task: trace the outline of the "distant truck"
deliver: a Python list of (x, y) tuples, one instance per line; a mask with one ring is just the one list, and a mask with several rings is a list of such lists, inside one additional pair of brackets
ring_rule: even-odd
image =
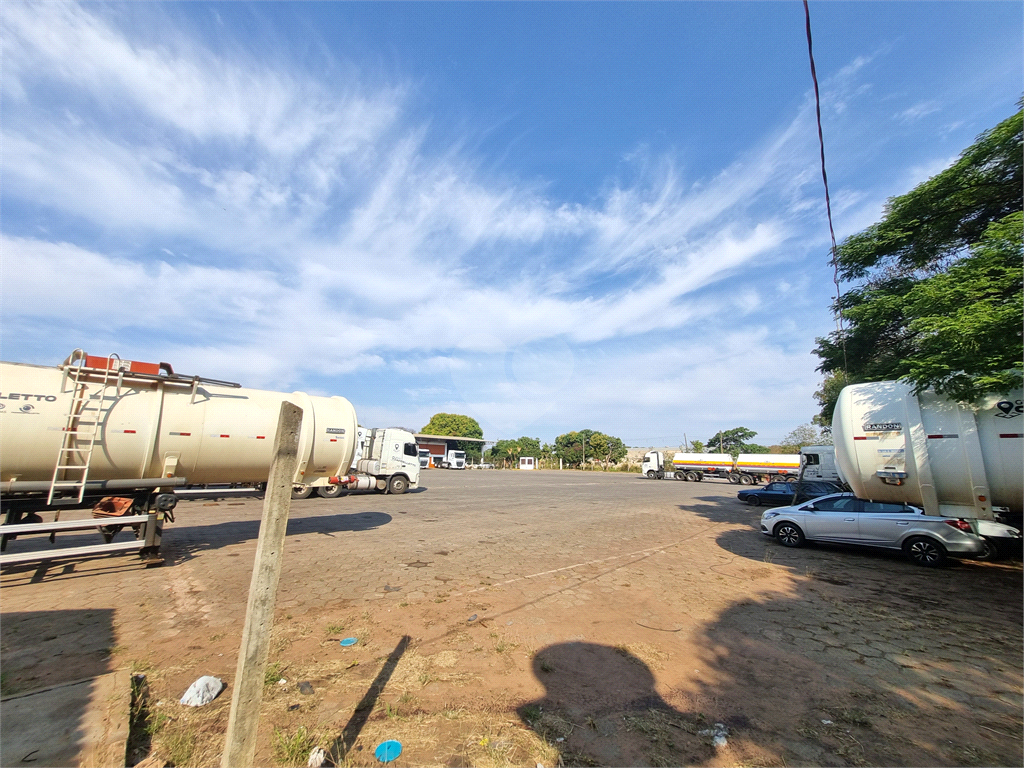
[(458, 450), (448, 450), (441, 462), (441, 468), (446, 469), (457, 469), (461, 470), (466, 468), (466, 455), (464, 451)]
[(735, 461), (727, 454), (675, 453), (670, 463), (666, 462), (664, 454), (658, 451), (649, 451), (644, 457), (641, 467), (642, 473), (652, 479), (671, 479), (701, 482), (706, 477), (716, 477), (726, 479), (731, 483), (749, 485), (758, 483), (762, 480), (796, 480), (799, 476), (802, 456), (795, 454), (740, 454)]
[(700, 482), (707, 476), (727, 477), (733, 466), (732, 457), (728, 454), (675, 453), (670, 462), (666, 462), (666, 456), (660, 451), (650, 451), (645, 454), (641, 468), (642, 473), (647, 477), (653, 479), (673, 479)]
[(833, 482), (842, 482), (841, 477), (837, 467), (835, 447), (831, 445), (814, 445), (801, 448), (801, 457), (803, 469), (802, 480), (817, 480)]
[(422, 464), (413, 433), (401, 428), (370, 428), (358, 427), (356, 431), (356, 447), (348, 476), (323, 478), (308, 484), (297, 483), (293, 484), (292, 499), (307, 498), (315, 490), (320, 497), (335, 498), (347, 490), (372, 490), (394, 494), (402, 494), (411, 487), (417, 487)]
[(425, 448), (418, 448), (418, 456), (421, 469), (429, 468), (430, 464), (430, 451)]

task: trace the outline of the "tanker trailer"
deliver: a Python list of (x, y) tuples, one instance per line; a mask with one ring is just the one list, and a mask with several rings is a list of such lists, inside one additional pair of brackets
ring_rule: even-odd
[[(0, 490), (9, 523), (23, 513), (58, 507), (85, 506), (90, 500), (124, 490), (168, 488), (185, 484), (264, 484), (268, 474), (280, 405), (285, 400), (304, 409), (295, 482), (297, 487), (370, 485), (365, 476), (350, 473), (355, 447), (357, 424), (354, 409), (345, 398), (246, 389), (229, 382), (175, 374), (170, 365), (90, 356), (77, 349), (60, 367), (0, 362)], [(395, 488), (380, 488), (379, 478), (372, 478), (372, 485), (380, 490), (404, 491), (419, 475)]]
[[(839, 471), (858, 498), (905, 503), (923, 508), (926, 514), (983, 521), (994, 521), (997, 515), (1019, 528), (1024, 502), (1024, 394), (1021, 390), (1002, 396), (985, 396), (972, 404), (956, 403), (928, 389), (915, 394), (909, 385), (892, 381), (850, 385), (841, 391), (833, 418), (833, 434)], [(979, 533), (985, 535), (984, 522), (975, 522)]]
[(733, 470), (729, 475), (729, 481), (735, 484), (757, 484), (761, 477), (767, 477), (768, 481), (778, 480), (795, 482), (799, 476), (801, 465), (801, 456), (797, 454), (769, 454), (739, 454)]

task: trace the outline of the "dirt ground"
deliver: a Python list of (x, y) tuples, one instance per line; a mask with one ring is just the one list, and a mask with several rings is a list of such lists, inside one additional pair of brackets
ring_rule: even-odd
[[(335, 765), (379, 765), (374, 747), (391, 738), (403, 744), (395, 766), (618, 765), (792, 766), (797, 765), (1016, 766), (1022, 763), (1022, 564), (960, 562), (939, 570), (919, 568), (896, 554), (824, 545), (787, 550), (757, 532), (759, 511), (739, 503), (728, 483), (653, 481), (614, 472), (424, 472), (424, 488), (401, 497), (367, 495), (294, 502), (266, 684), (257, 765), (304, 765), (313, 746), (324, 747)], [(165, 538), (166, 567), (146, 570), (127, 557), (7, 568), (0, 577), (4, 695), (124, 666), (144, 677), (149, 696), (136, 727), (128, 764), (219, 766), (262, 502), (256, 498), (182, 501)], [(228, 684), (218, 700), (200, 709), (177, 703), (192, 681), (209, 673)]]

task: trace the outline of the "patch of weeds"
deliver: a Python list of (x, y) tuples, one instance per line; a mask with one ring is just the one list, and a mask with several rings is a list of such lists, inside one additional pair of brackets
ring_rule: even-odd
[[(275, 728), (273, 736), (273, 746), (275, 758), (281, 766), (302, 766), (306, 764), (309, 754), (317, 745), (317, 741), (313, 735), (309, 733), (305, 726), (300, 726), (293, 734), (289, 734), (279, 729)], [(175, 765), (182, 765), (176, 761)]]
[(542, 714), (542, 709), (537, 705), (528, 705), (522, 708), (522, 716), (526, 721), (532, 725), (535, 722), (539, 720)]
[(446, 704), (442, 709), (440, 713), (443, 718), (449, 720), (455, 720), (462, 719), (466, 714), (466, 710), (460, 707), (456, 707)]
[(502, 638), (495, 646), (495, 651), (500, 654), (508, 652), (518, 647), (518, 643), (514, 643), (506, 638)]
[(409, 602), (405, 601), (403, 601), (398, 604), (398, 607), (403, 607), (401, 608), (407, 607), (409, 606)]
[(399, 703), (404, 705), (408, 705), (412, 704), (415, 700), (415, 698), (411, 692), (405, 691), (399, 699)]
[(266, 666), (264, 677), (264, 686), (266, 687), (277, 684), (277, 683), (282, 677), (284, 670), (284, 666), (279, 662), (275, 662)]
[(386, 719), (395, 720), (403, 719), (398, 707), (388, 702), (383, 702), (381, 706), (381, 710)]
[(447, 602), (448, 601), (444, 598), (442, 597), (438, 597), (433, 600), (433, 602), (439, 604)]
[(952, 751), (955, 764), (965, 766), (991, 766), (999, 764), (999, 758), (995, 755), (983, 749), (970, 745), (963, 745), (961, 746), (955, 746)]
[(196, 757), (197, 738), (195, 733), (182, 723), (175, 723), (175, 727), (163, 727), (160, 736), (160, 744), (162, 748), (162, 752), (166, 754), (169, 762), (176, 766), (189, 766), (197, 764)]
[(431, 683), (436, 681), (437, 679), (435, 676), (428, 672), (422, 672), (418, 677), (418, 682), (420, 683), (421, 687), (425, 687)]
[[(573, 750), (566, 750), (560, 757), (560, 765), (570, 768), (589, 768), (602, 765), (581, 751)], [(677, 761), (670, 764), (673, 766), (679, 765)]]
[(224, 638), (227, 634), (222, 632), (223, 633), (217, 633), (209, 637), (209, 641), (214, 642)]
[(542, 713), (538, 720), (533, 725), (535, 731), (550, 742), (559, 738), (566, 739), (572, 732), (575, 726), (569, 720), (555, 713)]
[(549, 673), (554, 671), (554, 667), (551, 662), (544, 658), (540, 658), (538, 661), (538, 666), (541, 672)]
[(12, 682), (10, 676), (4, 672), (0, 672), (0, 695), (5, 696), (12, 695), (18, 691), (18, 687)]
[(347, 622), (341, 622), (337, 623), (329, 624), (327, 628), (327, 634), (330, 635), (340, 634), (344, 632), (347, 628)]
[(764, 562), (771, 564), (775, 558), (776, 552), (773, 548), (766, 548), (764, 551)]
[(834, 721), (865, 728), (871, 728), (872, 724), (867, 714), (864, 710), (857, 708), (832, 708), (826, 710)]

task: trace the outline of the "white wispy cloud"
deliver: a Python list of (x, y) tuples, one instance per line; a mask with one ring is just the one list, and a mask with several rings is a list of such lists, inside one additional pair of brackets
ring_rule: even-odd
[[(469, 140), (441, 146), (428, 125), (410, 118), (408, 83), (373, 84), (357, 67), (337, 64), (348, 77), (326, 78), (238, 51), (213, 51), (169, 25), (157, 43), (141, 38), (111, 9), (60, 3), (33, 5), (11, 2), (2, 14), (4, 119), (0, 160), (4, 198), (34, 212), (33, 225), (6, 231), (0, 239), (5, 343), (43, 363), (63, 359), (73, 323), (74, 343), (131, 345), (134, 356), (173, 361), (175, 368), (267, 387), (317, 389), (358, 371), (395, 377), (413, 403), (394, 406), (388, 422), (426, 423), (430, 410), (476, 411), (489, 430), (519, 431), (549, 413), (582, 412), (625, 433), (638, 414), (638, 384), (680, 394), (652, 407), (646, 421), (727, 398), (737, 416), (780, 407), (781, 393), (805, 403), (778, 416), (791, 419), (806, 406), (815, 376), (806, 350), (814, 335), (797, 316), (765, 319), (766, 308), (784, 292), (790, 313), (815, 301), (793, 287), (793, 254), (821, 244), (828, 231), (805, 226), (822, 208), (811, 99), (712, 178), (689, 178), (674, 158), (635, 153), (636, 182), (609, 181), (586, 205), (552, 197), (541, 185), (490, 173)], [(840, 73), (831, 112), (838, 115), (858, 95), (865, 57)], [(838, 211), (860, 213), (871, 208), (862, 191), (840, 185), (832, 197)], [(78, 301), (53, 301), (54, 280), (68, 280)], [(805, 351), (786, 351), (796, 337)]]

